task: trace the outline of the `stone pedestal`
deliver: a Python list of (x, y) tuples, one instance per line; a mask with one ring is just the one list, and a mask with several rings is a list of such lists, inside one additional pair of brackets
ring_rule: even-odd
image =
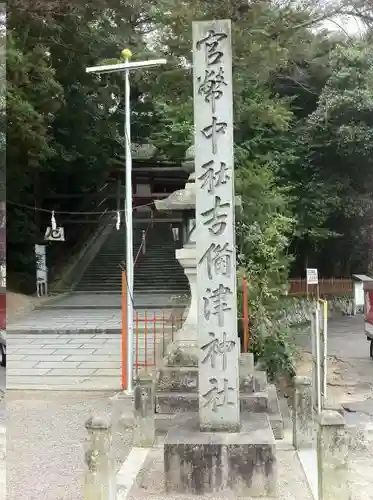
[(200, 495), (228, 490), (233, 492), (239, 497), (276, 497), (277, 465), (275, 454), (275, 443), (267, 415), (255, 415), (243, 422), (239, 433), (220, 433), (200, 432), (198, 418), (190, 418), (182, 425), (170, 430), (166, 438), (164, 448), (165, 474), (165, 487), (167, 493), (196, 494)]
[(351, 500), (351, 493), (348, 481), (349, 466), (348, 465), (349, 438), (344, 417), (335, 411), (325, 410), (319, 415), (319, 426), (317, 436), (318, 477), (318, 496), (320, 500)]
[(175, 334), (173, 342), (167, 348), (168, 364), (174, 366), (197, 366), (198, 362), (197, 327), (197, 302), (196, 279), (197, 275), (196, 262), (196, 246), (194, 242), (189, 242), (183, 248), (176, 251), (176, 257), (183, 268), (189, 283), (191, 296), (191, 300), (186, 320), (182, 326)]
[[(199, 398), (198, 394), (199, 376), (197, 365), (193, 365), (193, 359), (188, 353), (188, 349), (180, 350), (180, 358), (175, 350), (173, 356), (174, 364), (161, 367), (157, 375), (155, 406), (157, 414), (197, 413), (199, 409)], [(242, 414), (251, 416), (257, 413), (267, 413), (274, 435), (276, 439), (283, 439), (284, 431), (283, 420), (279, 405), (276, 387), (268, 383), (266, 373), (255, 368), (253, 356), (250, 352), (240, 355), (239, 377), (240, 389), (240, 410)]]

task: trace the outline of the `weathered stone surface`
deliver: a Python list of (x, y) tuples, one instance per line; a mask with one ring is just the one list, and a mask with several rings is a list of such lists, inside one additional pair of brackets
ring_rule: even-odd
[(241, 373), (244, 375), (248, 374), (252, 374), (254, 371), (254, 357), (253, 353), (241, 353), (239, 359), (239, 363), (240, 375)]
[(335, 411), (339, 413), (343, 416), (344, 416), (345, 410), (344, 412), (344, 408), (340, 403), (333, 401), (327, 400), (324, 405), (324, 410), (328, 410)]
[(159, 370), (157, 380), (157, 391), (160, 392), (197, 392), (198, 388), (198, 369), (187, 367), (164, 367)]
[(254, 372), (254, 388), (255, 392), (261, 392), (266, 390), (268, 383), (267, 373), (265, 371), (256, 369)]
[(165, 413), (167, 414), (189, 412), (198, 412), (199, 407), (198, 400), (198, 394), (178, 393), (175, 392), (171, 393), (158, 393), (156, 396), (156, 413)]
[(267, 387), (266, 392), (268, 395), (268, 405), (269, 413), (272, 414), (281, 414), (280, 404), (279, 401), (277, 393), (277, 389), (275, 385), (270, 383)]
[(154, 381), (151, 377), (139, 379), (135, 382), (134, 394), (134, 415), (133, 442), (134, 446), (141, 447), (150, 447), (154, 444), (155, 438), (155, 418), (154, 395)]
[(251, 394), (255, 392), (255, 382), (254, 375), (252, 374), (248, 374), (244, 376), (240, 375), (240, 393), (243, 394)]
[(335, 411), (327, 410), (321, 412), (319, 419), (319, 424), (317, 436), (318, 472), (319, 500), (350, 500), (351, 497), (348, 478), (349, 469), (348, 464), (348, 459), (349, 437), (347, 432), (345, 420), (341, 414)]
[(269, 410), (268, 403), (268, 395), (263, 392), (261, 393), (246, 394), (240, 395), (240, 406), (242, 412), (250, 412), (261, 413), (266, 412), (267, 414)]
[(198, 419), (189, 419), (184, 426), (171, 429), (166, 438), (164, 448), (165, 484), (167, 493), (205, 494), (230, 489), (238, 496), (247, 497), (275, 496), (277, 483), (277, 467), (274, 438), (266, 415), (253, 415), (252, 419), (242, 424), (241, 433), (216, 433), (200, 432)]
[(167, 365), (170, 367), (198, 367), (198, 353), (190, 349), (186, 349), (178, 348), (171, 352), (167, 357)]
[(310, 377), (302, 377), (298, 376), (294, 378), (293, 416), (293, 444), (296, 449), (307, 448), (312, 446), (314, 430), (312, 421), (313, 409), (312, 386), (312, 382)]
[(115, 490), (115, 466), (113, 456), (111, 423), (108, 415), (102, 416), (93, 416), (85, 422), (85, 426), (88, 432), (87, 448), (84, 455), (85, 461), (85, 466), (83, 496), (84, 500), (98, 499), (99, 500), (107, 500), (113, 497)]
[(273, 433), (276, 440), (282, 440), (284, 437), (284, 424), (283, 417), (281, 413), (276, 413), (278, 414), (270, 414), (268, 415)]
[(254, 381), (254, 375), (253, 377), (254, 369), (254, 358), (252, 353), (241, 353), (239, 357), (239, 373), (240, 393), (245, 394), (250, 394), (255, 392)]

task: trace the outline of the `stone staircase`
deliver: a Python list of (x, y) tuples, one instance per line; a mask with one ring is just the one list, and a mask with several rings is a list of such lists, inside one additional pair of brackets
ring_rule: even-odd
[[(188, 293), (189, 289), (188, 283), (182, 268), (176, 259), (175, 254), (178, 243), (173, 240), (172, 233), (169, 223), (157, 222), (150, 228), (146, 222), (134, 221), (134, 231), (133, 235), (134, 247), (134, 259), (138, 255), (135, 265), (134, 274), (134, 285), (135, 293), (182, 294)], [(120, 266), (125, 264), (126, 247), (125, 230), (124, 226), (118, 232), (114, 226), (99, 251), (86, 268), (83, 274), (74, 287), (74, 292), (121, 293), (121, 275)], [(145, 254), (139, 249), (141, 244), (143, 231), (147, 231), (146, 236), (146, 250)]]

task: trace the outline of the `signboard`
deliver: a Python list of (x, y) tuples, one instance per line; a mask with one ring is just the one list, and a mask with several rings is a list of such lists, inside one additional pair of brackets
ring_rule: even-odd
[(57, 227), (56, 229), (52, 229), (52, 227), (47, 227), (44, 238), (44, 240), (49, 241), (65, 241), (64, 232), (64, 228), (62, 227)]
[(307, 285), (317, 285), (318, 283), (318, 269), (308, 268), (307, 267), (306, 272)]
[(47, 276), (46, 253), (46, 245), (41, 245), (35, 244), (36, 270), (36, 281), (37, 295), (39, 296), (47, 294)]

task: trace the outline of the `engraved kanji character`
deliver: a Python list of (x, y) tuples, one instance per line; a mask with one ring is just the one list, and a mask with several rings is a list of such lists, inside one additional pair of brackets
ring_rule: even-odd
[(222, 246), (218, 244), (212, 243), (200, 260), (199, 263), (200, 265), (206, 259), (208, 277), (211, 281), (213, 274), (229, 277), (231, 276), (232, 265), (232, 251), (229, 247), (229, 243), (226, 243)]
[(227, 124), (226, 122), (218, 122), (216, 117), (214, 115), (212, 119), (212, 124), (203, 128), (202, 132), (206, 138), (210, 139), (211, 137), (212, 141), (212, 153), (215, 155), (217, 152), (217, 135), (218, 133), (222, 133), (224, 134), (226, 132)]
[(228, 213), (221, 210), (230, 207), (230, 203), (221, 203), (221, 198), (215, 195), (215, 200), (214, 207), (200, 214), (203, 217), (207, 219), (202, 223), (206, 226), (210, 226), (208, 231), (216, 236), (221, 235), (224, 231), (227, 225), (227, 221)]
[(216, 336), (215, 333), (211, 332), (209, 334), (212, 340), (200, 348), (204, 351), (207, 351), (205, 356), (201, 363), (205, 364), (209, 359), (211, 362), (211, 368), (215, 368), (217, 355), (222, 354), (222, 368), (225, 372), (227, 365), (227, 353), (231, 352), (235, 346), (235, 342), (226, 340), (227, 335), (224, 331), (221, 342)]
[(220, 62), (223, 56), (224, 55), (222, 51), (218, 50), (220, 42), (229, 36), (225, 33), (219, 33), (214, 30), (209, 30), (206, 36), (197, 42), (196, 45), (197, 50), (201, 50), (200, 49), (204, 44), (206, 48), (207, 65), (212, 65)]
[(202, 81), (202, 77), (198, 77), (197, 80), (200, 84), (198, 90), (199, 95), (204, 95), (204, 98), (207, 103), (211, 103), (212, 108), (212, 112), (215, 113), (216, 107), (216, 100), (223, 96), (223, 92), (222, 87), (223, 85), (227, 86), (227, 83), (224, 78), (224, 70), (221, 66), (217, 72), (213, 69), (210, 70), (206, 69), (205, 72), (205, 76)]
[(233, 294), (230, 288), (220, 284), (218, 288), (214, 290), (212, 290), (209, 288), (206, 289), (207, 296), (203, 296), (204, 304), (204, 316), (207, 321), (210, 319), (211, 314), (212, 314), (218, 317), (218, 322), (219, 326), (224, 326), (224, 312), (232, 309), (228, 306), (227, 299), (228, 294)]
[(214, 194), (215, 188), (227, 183), (230, 178), (228, 171), (229, 170), (225, 162), (220, 162), (220, 167), (217, 168), (217, 170), (214, 170), (214, 160), (210, 160), (210, 161), (202, 165), (201, 169), (205, 169), (205, 171), (202, 175), (197, 178), (202, 182), (201, 188), (207, 186), (208, 193)]
[(209, 381), (212, 387), (204, 394), (202, 396), (205, 400), (203, 407), (211, 406), (213, 412), (217, 412), (219, 407), (226, 406), (234, 406), (234, 403), (229, 401), (229, 393), (236, 390), (232, 387), (228, 386), (228, 379), (224, 378), (223, 381), (223, 388), (219, 391), (219, 384), (217, 379), (213, 377), (209, 379)]

